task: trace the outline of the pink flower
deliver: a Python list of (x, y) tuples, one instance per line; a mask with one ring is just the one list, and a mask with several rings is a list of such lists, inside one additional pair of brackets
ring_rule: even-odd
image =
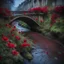
[(15, 56), (16, 56), (20, 53), (18, 51), (14, 50), (12, 50), (12, 54)]

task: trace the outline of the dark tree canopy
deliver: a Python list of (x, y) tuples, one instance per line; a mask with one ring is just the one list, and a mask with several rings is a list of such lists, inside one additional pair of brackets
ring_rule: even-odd
[(0, 0), (0, 7), (4, 7), (7, 8), (5, 7), (9, 8), (14, 4), (14, 0)]

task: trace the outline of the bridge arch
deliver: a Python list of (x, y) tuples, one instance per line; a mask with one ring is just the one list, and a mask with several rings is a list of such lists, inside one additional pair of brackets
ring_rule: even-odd
[(26, 24), (30, 26), (31, 30), (36, 31), (38, 31), (39, 26), (36, 22), (36, 21), (31, 18), (27, 16), (15, 16), (12, 20), (11, 18), (10, 24), (15, 21), (17, 20), (21, 20), (25, 22)]

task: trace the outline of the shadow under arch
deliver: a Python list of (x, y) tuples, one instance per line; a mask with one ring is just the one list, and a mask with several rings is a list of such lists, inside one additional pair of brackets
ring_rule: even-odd
[(31, 18), (27, 16), (15, 16), (12, 20), (11, 18), (10, 24), (13, 24), (11, 23), (17, 20), (21, 20), (25, 22), (26, 24), (30, 26), (31, 30), (35, 31), (39, 31), (38, 28), (40, 27), (36, 22), (36, 21)]

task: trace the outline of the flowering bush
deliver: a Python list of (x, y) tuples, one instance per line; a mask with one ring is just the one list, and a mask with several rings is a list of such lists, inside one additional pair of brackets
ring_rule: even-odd
[(59, 15), (55, 13), (53, 13), (51, 17), (51, 24), (54, 25), (52, 24), (56, 23), (56, 19), (59, 18)]
[(39, 7), (32, 8), (28, 11), (36, 12), (38, 12), (47, 13), (48, 11), (48, 7), (46, 5), (45, 7), (41, 7), (43, 8)]
[[(35, 11), (36, 14), (38, 12), (41, 13), (42, 12), (42, 13), (48, 13), (44, 15), (39, 15), (40, 16), (35, 18), (35, 21), (37, 21), (37, 23), (40, 25), (41, 28), (38, 29), (41, 30), (41, 31), (43, 35), (49, 36), (49, 35), (52, 35), (52, 33), (56, 33), (57, 35), (62, 34), (62, 36), (64, 41), (64, 36), (63, 36), (63, 33), (64, 33), (64, 6), (57, 6), (55, 8), (50, 8), (50, 9), (48, 9), (49, 7), (43, 7), (42, 9), (41, 7), (33, 8), (31, 9), (31, 11)], [(60, 36), (57, 37), (57, 38), (60, 38)], [(36, 11), (38, 11), (36, 12)], [(49, 12), (49, 13), (48, 12)]]
[(63, 27), (64, 29), (64, 21), (63, 23), (64, 17), (64, 6), (56, 6), (54, 9), (54, 11), (51, 16), (51, 25), (52, 25), (50, 30), (55, 33), (63, 33), (64, 31)]
[(64, 6), (56, 6), (54, 9), (55, 12), (61, 15), (64, 15)]
[(56, 19), (56, 21), (52, 26), (50, 30), (53, 32), (58, 33), (63, 33), (64, 31), (64, 24), (63, 20), (64, 20), (62, 17), (60, 17)]
[(12, 16), (12, 15), (11, 11), (6, 8), (0, 8), (0, 14), (2, 14), (4, 16)]
[(43, 13), (48, 13), (48, 7), (46, 6), (44, 7), (42, 7), (41, 10)]
[(19, 64), (17, 63), (22, 64), (24, 61), (24, 59), (31, 60), (32, 58), (31, 49), (32, 51), (32, 43), (31, 45), (32, 41), (31, 43), (27, 40), (28, 39), (24, 37), (23, 38), (22, 33), (19, 33), (16, 28), (15, 26), (12, 26), (8, 24), (3, 23), (5, 24), (0, 23), (1, 28), (0, 29), (0, 64)]
[(41, 8), (39, 7), (34, 7), (36, 8), (32, 8), (28, 11), (32, 11), (32, 12), (36, 11), (37, 12), (41, 12)]

